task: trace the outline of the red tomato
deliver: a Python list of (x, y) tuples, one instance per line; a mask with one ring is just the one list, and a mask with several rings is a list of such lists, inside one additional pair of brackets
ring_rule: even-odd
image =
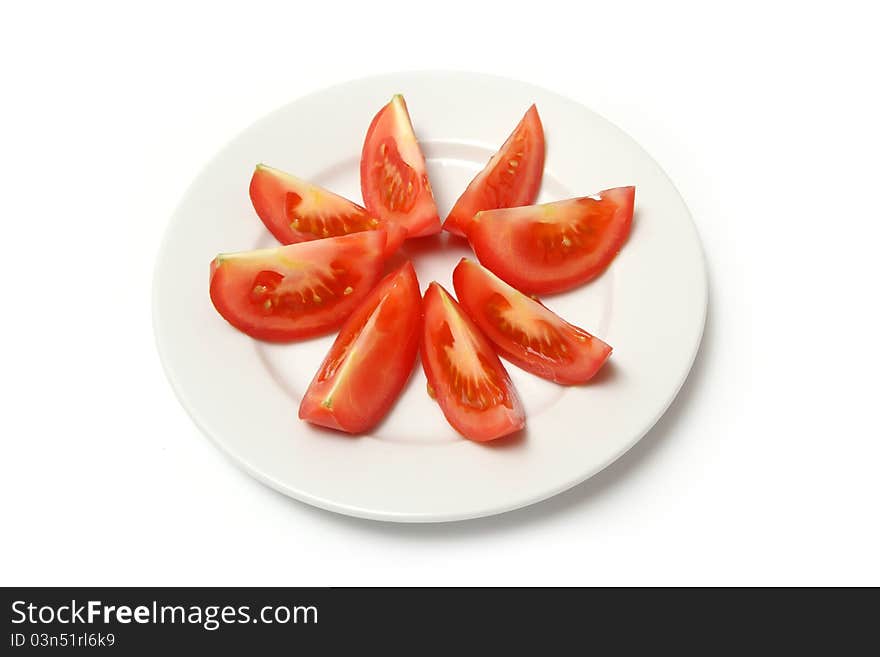
[(465, 437), (480, 442), (493, 440), (521, 429), (525, 423), (524, 411), (512, 383), (491, 344), (443, 287), (433, 281), (424, 295), (424, 325), (421, 346), (422, 363), (428, 381), (429, 391), (439, 404), (448, 422)]
[(387, 231), (386, 255), (393, 253), (405, 239), (405, 229), (394, 224), (380, 221), (372, 216), (362, 207), (338, 195), (279, 170), (258, 163), (251, 181), (250, 196), (255, 210), (269, 231), (283, 244), (290, 244), (381, 228)]
[(421, 237), (439, 232), (441, 225), (426, 170), (425, 160), (415, 136), (405, 102), (401, 95), (396, 95), (374, 118), (368, 130), (363, 148), (360, 169), (362, 195), (367, 209), (381, 221), (399, 224), (407, 230), (407, 237)]
[(218, 255), (211, 265), (210, 295), (215, 307), (225, 319), (238, 329), (257, 339), (280, 342), (313, 336), (338, 327), (367, 294), (381, 276), (386, 235), (383, 229), (268, 249), (239, 253)]
[(457, 297), (462, 307), (503, 356), (520, 367), (541, 377), (562, 384), (577, 384), (586, 382), (601, 368), (611, 353), (612, 347), (582, 329), (566, 322), (538, 301), (518, 291), (478, 264), (468, 259), (462, 259), (454, 271), (453, 280)]
[(493, 155), (484, 169), (473, 179), (452, 209), (443, 224), (443, 229), (460, 236), (465, 236), (473, 216), (479, 211), (528, 205), (535, 202), (539, 191), (544, 167), (545, 147), (543, 128), (536, 107), (532, 105), (497, 153)]
[(351, 433), (364, 432), (376, 425), (386, 414), (401, 392), (413, 369), (421, 332), (422, 314), (419, 284), (412, 263), (408, 262), (383, 279), (354, 311), (346, 322), (306, 392), (299, 410), (299, 417), (313, 423)]
[(481, 212), (475, 216), (468, 233), (469, 241), (480, 262), (501, 278), (524, 293), (548, 293), (564, 291), (598, 276), (610, 263), (623, 245), (630, 231), (634, 204), (635, 187), (621, 187), (604, 191), (592, 196), (539, 205)]

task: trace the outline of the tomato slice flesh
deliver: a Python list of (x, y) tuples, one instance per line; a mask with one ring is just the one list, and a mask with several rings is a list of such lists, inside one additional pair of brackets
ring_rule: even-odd
[(536, 201), (542, 179), (545, 156), (545, 145), (543, 127), (535, 105), (532, 105), (500, 149), (489, 161), (484, 169), (478, 173), (455, 204), (443, 224), (443, 229), (459, 236), (466, 236), (474, 215), (480, 211), (529, 205)]
[(260, 219), (277, 240), (284, 245), (344, 235), (369, 230), (385, 229), (387, 234), (386, 255), (393, 253), (405, 239), (406, 231), (401, 225), (375, 218), (363, 207), (330, 191), (277, 169), (260, 164), (256, 168), (252, 177), (249, 190), (253, 205)]
[(552, 293), (567, 290), (595, 278), (605, 270), (625, 243), (631, 229), (635, 187), (621, 187), (603, 191), (591, 196), (538, 205), (480, 212), (475, 216), (469, 229), (468, 238), (480, 262), (503, 280), (525, 293)]
[(584, 330), (565, 321), (538, 301), (520, 292), (477, 263), (463, 257), (453, 272), (453, 281), (458, 300), (468, 315), (505, 358), (527, 371), (554, 382), (568, 385), (584, 383), (593, 377), (607, 360), (613, 350), (608, 344)]
[(299, 411), (299, 417), (312, 423), (350, 433), (361, 433), (374, 427), (389, 411), (406, 383), (415, 363), (421, 332), (422, 315), (419, 285), (412, 263), (408, 261), (398, 269), (385, 277), (351, 314), (305, 393)]
[(314, 336), (338, 327), (367, 294), (381, 276), (386, 235), (384, 229), (254, 251), (219, 255), (211, 264), (210, 296), (218, 312), (233, 326), (257, 339), (282, 342)]
[(465, 437), (478, 442), (490, 441), (520, 430), (526, 424), (523, 408), (507, 372), (487, 339), (443, 287), (434, 281), (424, 295), (424, 323), (421, 346), (422, 362), (431, 395), (435, 398), (450, 425)]
[(406, 229), (408, 238), (426, 236), (440, 232), (441, 225), (428, 176), (424, 157), (415, 135), (405, 101), (401, 95), (397, 95), (375, 115), (368, 130), (363, 147), (360, 167), (361, 187), (366, 209), (381, 221), (397, 224)]

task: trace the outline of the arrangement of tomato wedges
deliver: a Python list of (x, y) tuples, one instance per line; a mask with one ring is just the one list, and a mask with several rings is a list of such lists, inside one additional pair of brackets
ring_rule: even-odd
[[(523, 370), (561, 385), (579, 385), (591, 380), (612, 354), (612, 346), (555, 314), (533, 295), (564, 292), (598, 277), (610, 264), (628, 239), (634, 212), (635, 187), (610, 188), (587, 196), (534, 205), (540, 191), (545, 155), (544, 129), (536, 107), (530, 107), (498, 151), (467, 186), (441, 225), (425, 162), (403, 95), (395, 95), (374, 117), (366, 133), (360, 164), (362, 205), (284, 171), (258, 164), (248, 189), (256, 213), (281, 247), (218, 255), (210, 265), (210, 297), (217, 311), (233, 326), (255, 339), (288, 343), (340, 330), (302, 399), (298, 417), (310, 423), (357, 435), (376, 427), (396, 403), (420, 356), (428, 391), (451, 426), (464, 437), (481, 443), (521, 431), (527, 422), (523, 406), (500, 356)], [(422, 297), (414, 265), (408, 260), (383, 277), (388, 260), (407, 239), (435, 235), (442, 230), (467, 239), (479, 262), (463, 257), (453, 271), (454, 297), (437, 282), (430, 283)]]

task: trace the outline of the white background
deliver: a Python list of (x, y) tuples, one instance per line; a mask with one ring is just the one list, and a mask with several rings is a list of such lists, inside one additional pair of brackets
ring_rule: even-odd
[[(880, 584), (878, 380), (878, 188), (880, 184), (877, 21), (856, 3), (835, 2), (825, 13), (801, 3), (598, 3), (296, 3), (189, 4), (5, 3), (0, 11), (0, 241), (0, 321), (2, 584), (182, 585), (537, 584)], [(212, 155), (241, 129), (276, 106), (331, 84), (374, 73), (423, 68), (471, 69), (526, 80), (572, 97), (620, 125), (663, 165), (690, 206), (704, 243), (710, 275), (709, 319), (701, 354), (678, 400), (650, 434), (615, 465), (574, 490), (527, 509), (488, 519), (448, 525), (400, 526), (340, 517), (288, 499), (240, 473), (196, 430), (165, 381), (153, 343), (150, 301), (153, 262), (168, 218), (189, 182)]]

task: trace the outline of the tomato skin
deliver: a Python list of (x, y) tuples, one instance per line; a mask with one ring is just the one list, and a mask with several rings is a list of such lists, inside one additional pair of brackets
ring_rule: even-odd
[(635, 187), (622, 187), (602, 191), (592, 196), (539, 205), (480, 212), (474, 217), (467, 237), (480, 262), (495, 274), (522, 292), (542, 294), (565, 291), (593, 279), (604, 271), (625, 243), (631, 228), (634, 206)]
[(215, 308), (232, 325), (254, 338), (274, 342), (283, 342), (315, 336), (338, 327), (368, 293), (381, 276), (386, 235), (384, 229), (254, 251), (220, 255), (211, 262), (210, 295)]
[(479, 442), (490, 441), (522, 429), (525, 424), (524, 410), (511, 381), (490, 343), (444, 288), (433, 281), (423, 297), (424, 319), (420, 353), (429, 388), (451, 426), (468, 439)]
[(360, 165), (361, 189), (366, 208), (381, 221), (402, 225), (406, 230), (408, 239), (439, 233), (441, 225), (428, 176), (424, 157), (414, 133), (405, 101), (401, 95), (396, 95), (374, 117), (368, 129), (363, 147)]
[(385, 229), (387, 234), (386, 256), (391, 255), (404, 241), (407, 233), (403, 227), (387, 222), (382, 222), (370, 215), (365, 208), (334, 193), (285, 172), (262, 164), (258, 164), (251, 179), (249, 193), (255, 210), (266, 227), (280, 243), (285, 245), (348, 234), (365, 230)]
[(459, 302), (469, 316), (504, 357), (523, 369), (543, 378), (565, 385), (584, 384), (595, 375), (610, 356), (612, 349), (609, 345), (580, 328), (565, 321), (538, 301), (521, 293), (475, 262), (463, 258), (453, 272), (454, 287)]
[(353, 434), (368, 431), (385, 416), (400, 394), (413, 369), (421, 335), (422, 313), (419, 284), (412, 263), (408, 261), (385, 277), (350, 315), (306, 392), (299, 409), (299, 417), (312, 423)]
[(466, 236), (472, 219), (476, 213), (485, 210), (531, 205), (537, 199), (543, 174), (545, 155), (545, 144), (543, 127), (535, 105), (532, 105), (499, 150), (471, 182), (453, 207), (443, 224), (443, 229), (459, 236)]

